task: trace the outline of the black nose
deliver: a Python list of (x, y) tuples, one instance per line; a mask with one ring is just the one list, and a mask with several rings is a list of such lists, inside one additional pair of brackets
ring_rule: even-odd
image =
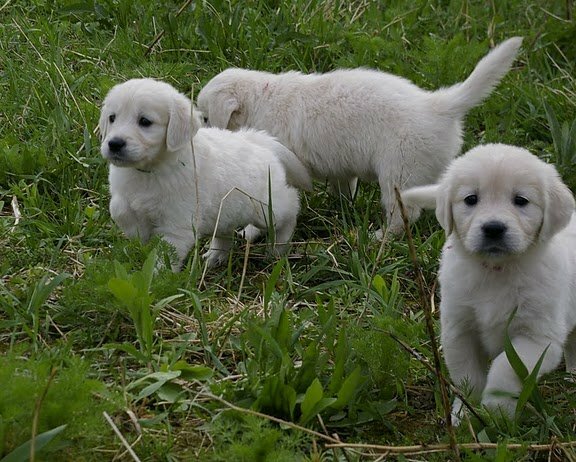
[(482, 231), (485, 237), (491, 239), (499, 239), (505, 234), (507, 230), (507, 226), (503, 223), (499, 221), (491, 221), (482, 225)]
[(121, 138), (116, 137), (109, 140), (108, 145), (110, 150), (115, 153), (119, 153), (126, 144), (125, 140)]

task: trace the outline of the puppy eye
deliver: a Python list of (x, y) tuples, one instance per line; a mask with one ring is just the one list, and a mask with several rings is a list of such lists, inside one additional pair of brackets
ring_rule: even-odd
[(473, 194), (472, 194), (470, 195), (469, 195), (464, 198), (464, 203), (469, 206), (473, 206), (477, 204), (478, 200), (478, 199), (477, 195)]
[(115, 114), (111, 114), (111, 116), (110, 114), (108, 118), (109, 122), (109, 123), (113, 123), (115, 120), (115, 116), (116, 118)]
[(203, 119), (203, 123), (206, 125), (208, 125), (208, 117), (205, 117), (204, 115)]
[(514, 204), (520, 207), (522, 207), (526, 206), (529, 202), (530, 201), (526, 198), (522, 196), (518, 195), (517, 194), (514, 198)]
[(152, 125), (152, 121), (151, 121), (145, 117), (140, 117), (138, 124), (143, 127), (148, 127)]

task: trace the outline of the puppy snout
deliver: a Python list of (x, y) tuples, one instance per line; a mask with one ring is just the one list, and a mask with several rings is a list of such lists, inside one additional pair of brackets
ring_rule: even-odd
[(115, 153), (119, 153), (123, 148), (126, 144), (126, 141), (123, 139), (118, 137), (114, 137), (108, 141), (108, 146), (111, 152)]
[(497, 240), (503, 237), (507, 230), (507, 226), (503, 223), (499, 221), (493, 220), (495, 221), (490, 221), (482, 225), (482, 231), (485, 237), (492, 240)]

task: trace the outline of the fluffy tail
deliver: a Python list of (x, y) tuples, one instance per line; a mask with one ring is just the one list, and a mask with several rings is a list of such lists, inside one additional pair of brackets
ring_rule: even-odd
[(433, 184), (431, 185), (421, 186), (415, 187), (405, 190), (401, 193), (401, 197), (404, 204), (408, 206), (414, 206), (426, 209), (436, 209), (436, 202), (439, 186), (438, 184)]
[(522, 42), (522, 37), (513, 37), (500, 44), (481, 60), (470, 75), (465, 81), (447, 88), (440, 89), (430, 95), (439, 112), (450, 116), (461, 118), (471, 109), (483, 101), (509, 70), (518, 52)]
[(304, 165), (296, 156), (293, 152), (280, 143), (278, 142), (278, 147), (275, 151), (276, 154), (286, 170), (287, 180), (290, 185), (303, 190), (310, 191), (313, 189), (312, 177)]

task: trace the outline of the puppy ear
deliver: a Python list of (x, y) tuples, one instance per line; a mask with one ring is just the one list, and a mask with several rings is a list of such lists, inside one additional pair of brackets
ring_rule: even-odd
[(105, 110), (105, 105), (103, 105), (101, 109), (99, 120), (99, 124), (98, 124), (100, 136), (100, 141), (103, 141), (106, 136), (108, 129), (108, 115)]
[(173, 99), (170, 109), (169, 119), (166, 137), (166, 145), (169, 151), (175, 151), (183, 147), (186, 143), (190, 143), (191, 139), (191, 104), (186, 97), (182, 95), (179, 95)]
[(564, 184), (556, 171), (554, 171), (547, 184), (544, 185), (544, 217), (539, 236), (540, 241), (547, 241), (554, 235), (567, 226), (570, 221), (575, 209), (575, 201), (572, 193), (568, 187)]
[(445, 180), (444, 182), (440, 183), (436, 192), (436, 206), (435, 213), (438, 221), (445, 231), (446, 236), (450, 235), (453, 230), (453, 224), (452, 201), (451, 197), (452, 195), (452, 187), (451, 189)]
[(211, 105), (209, 113), (209, 122), (211, 126), (225, 129), (228, 127), (232, 114), (239, 109), (239, 102), (233, 95), (228, 95), (214, 104)]

